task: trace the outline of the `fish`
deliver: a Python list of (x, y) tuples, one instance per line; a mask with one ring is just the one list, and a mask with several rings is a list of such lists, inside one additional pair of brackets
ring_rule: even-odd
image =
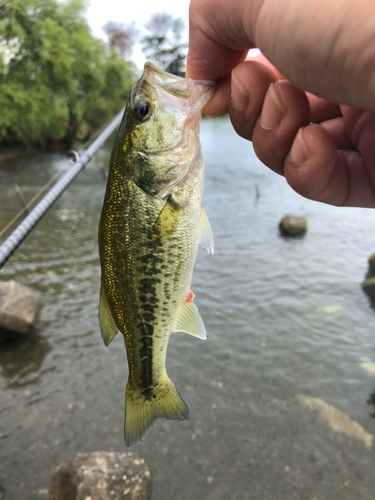
[(99, 249), (101, 265), (101, 281), (99, 315), (101, 334), (107, 347), (120, 331), (125, 339), (129, 372), (125, 395), (124, 439), (128, 447), (136, 445), (148, 434), (156, 419), (163, 418), (182, 421), (189, 419), (189, 408), (166, 373), (165, 365), (168, 341), (172, 332), (185, 332), (201, 339), (206, 339), (205, 327), (194, 301), (194, 294), (190, 288), (199, 242), (210, 253), (214, 252), (213, 236), (210, 224), (202, 205), (204, 178), (204, 159), (199, 137), (199, 131), (202, 108), (217, 89), (214, 81), (200, 81), (171, 75), (147, 61), (142, 75), (131, 91), (112, 151), (105, 196), (99, 226)]

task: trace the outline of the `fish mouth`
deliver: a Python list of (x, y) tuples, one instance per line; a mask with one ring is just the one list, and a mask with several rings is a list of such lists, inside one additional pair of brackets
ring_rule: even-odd
[(146, 80), (152, 87), (162, 89), (170, 95), (180, 99), (180, 104), (185, 110), (190, 109), (189, 115), (195, 115), (201, 112), (201, 110), (215, 92), (217, 87), (217, 81), (209, 80), (193, 80), (189, 78), (185, 78), (174, 75), (161, 70), (151, 62), (147, 61), (144, 66), (144, 70), (141, 79)]
[(151, 99), (156, 108), (161, 107), (173, 107), (177, 112), (179, 111), (185, 116), (184, 125), (185, 132), (176, 143), (172, 144), (164, 148), (160, 148), (156, 151), (140, 149), (137, 153), (157, 156), (168, 152), (172, 152), (181, 147), (186, 139), (186, 134), (189, 129), (194, 132), (195, 127), (199, 126), (198, 124), (202, 109), (217, 89), (218, 82), (213, 80), (195, 80), (174, 75), (160, 69), (156, 65), (149, 61), (147, 61), (144, 66), (143, 74), (138, 82), (133, 89), (130, 98), (130, 105), (134, 106), (134, 101), (138, 99), (140, 95), (146, 95)]

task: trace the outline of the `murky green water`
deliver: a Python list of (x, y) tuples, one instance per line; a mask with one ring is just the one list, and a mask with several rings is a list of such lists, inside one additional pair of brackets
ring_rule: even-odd
[[(306, 200), (293, 193), (284, 180), (260, 165), (250, 145), (236, 136), (227, 120), (202, 122), (202, 140), (207, 161), (205, 207), (215, 235), (215, 256), (199, 251), (192, 287), (209, 336), (205, 343), (182, 333), (172, 336), (168, 352), (168, 373), (189, 405), (191, 418), (186, 424), (159, 420), (147, 438), (136, 449), (147, 461), (154, 475), (154, 500), (290, 500), (375, 499), (374, 446), (368, 447), (363, 439), (333, 430), (318, 411), (309, 409), (300, 403), (301, 394), (321, 399), (359, 423), (368, 434), (375, 434), (374, 410), (367, 402), (375, 387), (375, 378), (360, 363), (375, 361), (375, 313), (359, 287), (367, 268), (367, 257), (375, 251), (375, 211), (360, 209), (338, 209)], [(110, 141), (57, 203), (0, 273), (1, 280), (15, 279), (42, 291), (45, 304), (35, 336), (17, 343), (0, 345), (0, 498), (7, 500), (46, 500), (52, 468), (80, 451), (123, 450), (123, 418), (127, 365), (123, 340), (118, 337), (108, 349), (103, 346), (98, 327), (97, 308), (100, 276), (96, 235), (105, 186), (96, 164), (109, 161)], [(60, 155), (36, 155), (29, 158), (12, 159), (0, 165), (0, 228), (19, 210), (11, 185), (17, 181), (28, 199), (66, 162)], [(287, 240), (279, 237), (277, 223), (285, 213), (307, 216), (309, 229), (305, 239)], [(257, 185), (261, 198), (254, 198)]]

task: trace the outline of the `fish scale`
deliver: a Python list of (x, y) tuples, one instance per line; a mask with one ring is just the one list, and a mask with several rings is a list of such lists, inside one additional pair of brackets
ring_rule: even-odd
[(158, 417), (186, 421), (189, 417), (188, 408), (166, 373), (165, 364), (168, 341), (173, 331), (182, 331), (205, 339), (204, 325), (191, 298), (190, 286), (194, 264), (200, 238), (206, 241), (206, 247), (213, 250), (212, 233), (202, 207), (204, 168), (203, 156), (199, 140), (199, 122), (202, 106), (213, 93), (214, 87), (211, 82), (198, 82), (169, 75), (147, 62), (142, 77), (132, 90), (112, 153), (106, 193), (99, 228), (99, 243), (102, 271), (99, 317), (104, 342), (107, 346), (120, 331), (124, 335), (129, 367), (129, 378), (126, 390), (125, 441), (128, 446), (133, 446), (145, 436)]

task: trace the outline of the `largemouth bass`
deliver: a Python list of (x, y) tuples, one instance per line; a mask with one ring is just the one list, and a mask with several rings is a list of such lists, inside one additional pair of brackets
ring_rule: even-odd
[(171, 333), (179, 331), (204, 339), (206, 335), (203, 322), (193, 301), (194, 295), (189, 288), (199, 243), (213, 254), (213, 240), (211, 228), (202, 206), (204, 171), (204, 160), (199, 138), (199, 125), (202, 108), (215, 91), (215, 82), (192, 81), (163, 72), (150, 63), (146, 63), (142, 77), (132, 89), (112, 152), (106, 192), (99, 228), (99, 245), (102, 271), (99, 316), (103, 340), (107, 346), (120, 331), (124, 335), (129, 367), (129, 376), (126, 393), (125, 423), (124, 430), (126, 446), (133, 446), (144, 438), (158, 417), (176, 420), (188, 420), (190, 411), (166, 373), (165, 363), (168, 340)]

